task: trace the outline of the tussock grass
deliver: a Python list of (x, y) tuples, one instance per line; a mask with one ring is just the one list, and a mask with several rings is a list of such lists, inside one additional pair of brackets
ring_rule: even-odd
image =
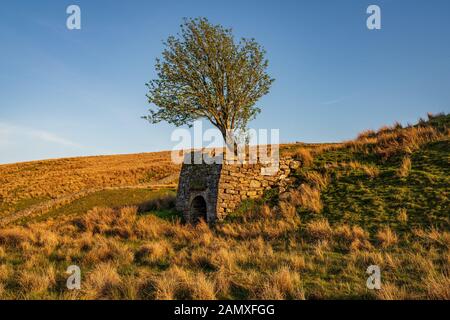
[(398, 242), (398, 238), (395, 232), (391, 230), (392, 229), (387, 226), (380, 230), (379, 230), (376, 236), (382, 247), (385, 248), (392, 246)]
[(421, 125), (404, 128), (398, 125), (396, 125), (389, 127), (383, 127), (375, 133), (371, 131), (361, 134), (360, 134), (356, 140), (349, 142), (345, 145), (354, 151), (359, 151), (367, 154), (372, 153), (385, 160), (389, 159), (396, 155), (401, 155), (410, 154), (420, 149), (423, 145), (443, 138), (448, 133), (440, 131), (437, 127), (426, 125)]
[(297, 190), (291, 190), (288, 195), (289, 202), (293, 205), (302, 207), (315, 213), (320, 213), (323, 207), (320, 197), (320, 189), (314, 186), (312, 187), (307, 184), (301, 184)]
[(410, 173), (412, 164), (411, 161), (410, 157), (406, 156), (404, 157), (403, 158), (401, 164), (397, 172), (398, 177), (403, 178), (407, 177), (409, 174)]
[[(407, 233), (400, 237), (386, 226), (373, 235), (361, 226), (342, 223), (334, 225), (323, 217), (302, 222), (297, 214), (282, 214), (279, 208), (271, 208), (266, 205), (257, 206), (248, 213), (251, 218), (237, 217), (209, 228), (205, 223), (194, 226), (169, 221), (153, 216), (136, 216), (136, 208), (129, 207), (120, 209), (98, 208), (75, 218), (64, 217), (56, 223), (52, 221), (21, 227), (25, 232), (1, 230), (3, 235), (20, 234), (19, 241), (5, 241), (0, 248), (0, 281), (2, 297), (78, 299), (231, 299), (235, 298), (264, 299), (296, 299), (345, 297), (345, 292), (352, 296), (391, 299), (416, 297), (434, 299), (445, 298), (448, 293), (444, 284), (448, 282), (449, 234), (437, 229), (415, 229), (411, 241)], [(369, 264), (379, 264), (383, 271), (382, 292), (372, 292), (365, 288), (365, 270)], [(81, 292), (69, 292), (65, 288), (65, 268), (71, 264), (79, 264), (83, 276)], [(110, 232), (119, 226), (130, 232), (126, 237), (120, 232)], [(51, 245), (44, 245), (43, 238), (53, 240)], [(331, 281), (323, 282), (331, 274), (335, 275)], [(264, 213), (258, 218), (256, 214), (257, 209)], [(105, 225), (99, 218), (107, 219), (109, 224)], [(405, 267), (409, 275), (405, 285)]]
[(318, 220), (314, 220), (308, 223), (307, 222), (306, 229), (307, 235), (313, 239), (318, 240), (323, 240), (330, 239), (332, 236), (332, 230), (327, 220), (325, 219), (322, 219)]
[(154, 242), (147, 243), (143, 245), (136, 251), (134, 256), (136, 262), (140, 263), (152, 265), (153, 264), (160, 264), (158, 265), (164, 264), (173, 252), (171, 245), (166, 241), (160, 241)]
[(304, 148), (300, 148), (296, 150), (290, 155), (294, 158), (301, 161), (302, 165), (305, 166), (310, 166), (313, 162), (313, 157), (308, 149)]
[[(363, 133), (353, 142), (320, 146), (302, 145), (288, 148), (291, 153), (299, 147), (307, 150), (313, 159), (294, 173), (294, 179), (287, 193), (250, 202), (221, 222), (211, 226), (201, 223), (194, 226), (184, 224), (174, 216), (170, 219), (163, 213), (173, 208), (173, 198), (163, 198), (139, 205), (131, 200), (127, 205), (95, 206), (78, 206), (72, 202), (73, 215), (58, 214), (45, 219), (0, 227), (0, 298), (5, 299), (345, 299), (449, 299), (450, 247), (448, 186), (450, 173), (448, 163), (448, 131), (445, 116), (431, 116), (428, 121), (404, 128), (397, 125)], [(68, 291), (65, 286), (67, 266), (77, 264), (82, 270), (81, 291)], [(380, 266), (382, 273), (381, 291), (366, 289), (367, 267), (374, 264)], [(402, 179), (397, 173), (405, 157), (414, 164)], [(62, 163), (76, 171), (77, 161)], [(12, 172), (18, 168), (6, 166)], [(23, 167), (32, 170), (29, 163)], [(50, 167), (41, 174), (51, 171)]]

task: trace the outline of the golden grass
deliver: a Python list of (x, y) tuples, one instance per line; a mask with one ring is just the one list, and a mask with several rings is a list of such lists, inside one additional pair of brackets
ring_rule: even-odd
[(17, 275), (17, 283), (22, 293), (30, 295), (31, 294), (41, 293), (46, 291), (56, 284), (56, 274), (55, 270), (53, 266), (49, 265), (50, 266), (34, 266), (34, 268), (19, 271)]
[(320, 189), (315, 186), (311, 186), (305, 183), (300, 185), (300, 187), (296, 190), (291, 190), (288, 195), (289, 202), (296, 206), (300, 206), (311, 211), (316, 213), (320, 213), (323, 207), (320, 197)]
[(330, 180), (329, 176), (326, 174), (321, 173), (317, 171), (308, 171), (304, 173), (303, 174), (302, 178), (312, 186), (316, 188), (321, 190), (325, 189), (328, 185)]
[(378, 299), (385, 300), (400, 300), (411, 299), (411, 298), (408, 294), (405, 288), (399, 287), (394, 284), (390, 283), (386, 283), (381, 286), (381, 288), (377, 293), (377, 295)]
[(385, 248), (395, 245), (398, 241), (398, 238), (394, 231), (392, 231), (392, 229), (387, 226), (379, 230), (376, 236), (382, 247)]
[[(95, 208), (75, 216), (63, 216), (41, 222), (30, 222), (22, 226), (0, 227), (0, 298), (7, 299), (303, 299), (369, 298), (388, 299), (449, 299), (450, 231), (436, 228), (407, 230), (408, 212), (399, 208), (397, 220), (391, 227), (381, 224), (376, 231), (361, 223), (338, 221), (323, 208), (321, 194), (327, 191), (334, 177), (329, 169), (336, 167), (362, 172), (374, 181), (379, 175), (379, 167), (348, 160), (344, 162), (325, 163), (321, 172), (308, 169), (298, 175), (300, 179), (276, 205), (258, 204), (211, 227), (202, 222), (195, 226), (185, 225), (178, 220), (168, 221), (152, 215), (143, 215), (138, 212), (157, 210), (173, 205), (173, 198), (158, 199), (137, 207), (109, 208)], [(66, 159), (0, 166), (0, 194), (2, 211), (17, 206), (24, 200), (58, 197), (91, 188), (140, 184), (158, 180), (180, 168), (171, 166), (166, 153), (139, 155)], [(363, 133), (353, 142), (317, 146), (303, 145), (291, 147), (289, 151), (309, 166), (317, 155), (328, 150), (350, 148), (365, 153), (374, 153), (384, 159), (397, 155), (405, 159), (422, 144), (436, 139), (443, 133), (428, 127), (411, 127), (402, 129), (397, 125)], [(382, 269), (382, 290), (372, 292), (366, 288), (366, 268), (374, 263)], [(81, 291), (69, 291), (65, 286), (67, 265), (79, 265), (82, 272)], [(300, 208), (311, 211), (299, 217)]]
[(182, 268), (175, 266), (162, 273), (160, 277), (156, 278), (154, 284), (155, 289), (154, 298), (158, 300), (188, 299), (201, 300), (211, 300), (215, 299), (214, 283), (208, 279), (202, 271), (192, 274)]
[(331, 227), (326, 219), (318, 219), (307, 223), (306, 228), (307, 235), (313, 239), (317, 240), (321, 240), (330, 239), (332, 235), (332, 231)]
[(299, 148), (290, 155), (294, 158), (301, 161), (302, 165), (305, 166), (310, 166), (313, 162), (313, 157), (308, 149), (304, 148)]
[(263, 283), (261, 292), (258, 296), (258, 298), (266, 300), (277, 300), (292, 299), (301, 300), (305, 299), (304, 293), (303, 291), (299, 273), (291, 270), (287, 266), (282, 266), (281, 268), (274, 272), (270, 274), (267, 278)]
[(163, 152), (108, 156), (85, 157), (38, 161), (4, 165), (0, 165), (0, 214), (23, 207), (22, 203), (28, 202), (32, 204), (47, 199), (55, 199), (81, 192), (88, 190), (101, 190), (108, 187), (133, 186), (148, 183), (156, 182), (179, 171), (180, 166), (172, 163), (169, 151)]
[(412, 165), (411, 160), (409, 156), (404, 156), (406, 157), (403, 157), (401, 164), (398, 170), (397, 171), (397, 176), (401, 178), (407, 177), (409, 174), (411, 170)]
[(408, 216), (407, 211), (405, 208), (400, 208), (398, 212), (397, 219), (398, 221), (404, 224), (406, 224), (408, 220)]
[(433, 227), (428, 230), (421, 230), (423, 229), (414, 230), (414, 235), (419, 238), (421, 238), (424, 242), (425, 240), (428, 244), (432, 244), (439, 245), (448, 249), (450, 249), (450, 232), (446, 231), (441, 231)]
[(369, 241), (369, 236), (368, 232), (363, 229), (359, 226), (356, 225), (352, 226), (347, 225), (339, 225), (334, 228), (333, 233), (334, 238), (337, 243), (344, 249), (351, 250), (351, 251), (371, 249), (372, 247)]
[(450, 277), (448, 274), (430, 273), (425, 280), (426, 287), (428, 296), (432, 299), (450, 300)]
[(0, 229), (0, 244), (4, 245), (17, 247), (29, 240), (31, 239), (32, 235), (30, 231), (24, 228), (15, 227), (11, 227), (13, 228)]
[(126, 246), (119, 241), (109, 238), (97, 237), (97, 240), (93, 246), (89, 251), (84, 257), (85, 261), (91, 264), (95, 264), (103, 262), (109, 262), (128, 263), (133, 260), (133, 254), (131, 250)]
[(115, 298), (118, 294), (122, 280), (118, 273), (116, 268), (113, 264), (109, 263), (101, 263), (96, 266), (89, 274), (87, 278), (86, 285), (86, 292), (88, 297), (94, 299)]
[(389, 127), (383, 127), (376, 132), (372, 131), (367, 131), (360, 134), (356, 140), (347, 142), (342, 146), (350, 148), (355, 151), (361, 151), (366, 154), (373, 153), (379, 156), (383, 159), (388, 159), (395, 155), (402, 154), (410, 154), (414, 151), (418, 150), (422, 145), (442, 138), (449, 134), (446, 132), (440, 132), (435, 127), (429, 126), (418, 126), (403, 128), (397, 125)]
[(145, 264), (163, 264), (169, 258), (173, 251), (170, 244), (166, 241), (160, 241), (154, 242), (147, 243), (141, 246), (135, 253), (135, 261)]
[[(352, 294), (383, 299), (416, 298), (443, 299), (447, 297), (448, 270), (450, 237), (448, 232), (435, 229), (415, 230), (414, 247), (400, 245), (403, 240), (387, 227), (379, 229), (373, 241), (368, 231), (356, 225), (342, 224), (332, 225), (325, 217), (303, 222), (292, 211), (286, 201), (287, 209), (264, 206), (252, 209), (247, 216), (211, 227), (203, 223), (193, 226), (163, 220), (153, 216), (138, 216), (133, 206), (120, 209), (97, 208), (77, 217), (63, 217), (59, 220), (0, 230), (2, 242), (0, 246), (0, 296), (6, 298), (111, 299), (215, 299), (220, 298), (281, 299), (330, 298), (344, 294), (346, 286), (352, 288)], [(382, 291), (367, 292), (365, 269), (372, 264), (378, 264), (383, 270)], [(67, 265), (78, 264), (82, 271), (82, 290), (69, 292), (65, 287)], [(409, 286), (403, 286), (405, 266), (412, 272)], [(323, 283), (321, 279), (330, 274), (336, 275), (330, 283)], [(118, 227), (129, 232), (117, 231)], [(256, 216), (258, 210), (263, 214)]]
[(349, 167), (354, 170), (362, 170), (365, 174), (371, 178), (374, 178), (378, 176), (379, 175), (379, 171), (378, 167), (374, 165), (362, 164), (357, 161), (352, 161), (348, 163), (348, 165)]

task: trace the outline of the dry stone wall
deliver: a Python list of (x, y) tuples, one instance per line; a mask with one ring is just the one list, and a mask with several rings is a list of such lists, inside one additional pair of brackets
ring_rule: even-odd
[(248, 199), (256, 199), (262, 197), (265, 191), (275, 187), (279, 187), (282, 193), (291, 180), (289, 177), (291, 172), (300, 166), (300, 162), (290, 159), (280, 159), (279, 170), (273, 175), (264, 175), (260, 173), (268, 166), (260, 164), (224, 164), (221, 170), (221, 174), (218, 187), (217, 206), (217, 218), (222, 219), (229, 213), (234, 212), (242, 201)]
[(266, 174), (272, 170), (271, 164), (255, 163), (257, 164), (240, 163), (208, 164), (204, 163), (198, 164), (183, 164), (180, 176), (177, 197), (177, 209), (182, 212), (186, 221), (195, 223), (200, 218), (204, 218), (210, 223), (222, 219), (228, 214), (236, 210), (243, 200), (260, 198), (266, 191), (277, 186), (282, 193), (291, 181), (290, 174), (302, 164), (291, 158), (282, 158), (279, 162), (279, 168), (272, 175)]

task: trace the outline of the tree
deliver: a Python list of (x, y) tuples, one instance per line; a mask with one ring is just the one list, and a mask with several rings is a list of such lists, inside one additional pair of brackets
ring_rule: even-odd
[(205, 118), (219, 129), (225, 141), (237, 131), (245, 131), (249, 122), (261, 111), (255, 104), (262, 96), (268, 93), (273, 80), (267, 73), (268, 62), (265, 58), (265, 50), (253, 39), (241, 39), (237, 44), (234, 40), (231, 29), (226, 29), (219, 25), (213, 25), (205, 17), (195, 19), (185, 19), (178, 37), (170, 36), (164, 44), (165, 48), (162, 54), (162, 59), (157, 59), (155, 67), (157, 72), (158, 78), (146, 84), (149, 90), (147, 94), (148, 102), (156, 107), (156, 111), (150, 108), (149, 115), (142, 117), (154, 124), (164, 120), (177, 126), (186, 125), (191, 126), (194, 120)]

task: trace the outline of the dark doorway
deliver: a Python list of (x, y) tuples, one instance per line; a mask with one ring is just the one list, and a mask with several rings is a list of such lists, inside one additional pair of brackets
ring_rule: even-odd
[(206, 203), (203, 197), (202, 196), (198, 196), (193, 199), (193, 200), (191, 204), (190, 216), (191, 220), (193, 223), (198, 223), (202, 218), (206, 223), (207, 221), (207, 208)]

